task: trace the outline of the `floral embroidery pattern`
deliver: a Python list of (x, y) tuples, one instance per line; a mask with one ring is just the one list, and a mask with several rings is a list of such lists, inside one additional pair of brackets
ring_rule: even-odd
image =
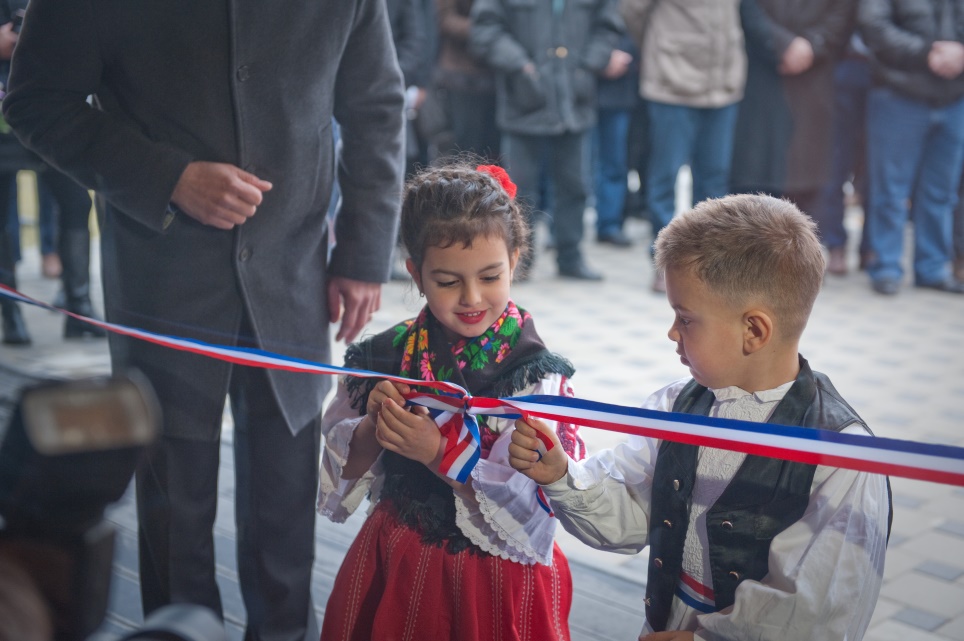
[[(491, 363), (501, 364), (518, 342), (523, 324), (530, 318), (528, 312), (519, 309), (511, 301), (503, 313), (482, 335), (469, 339), (461, 339), (452, 345), (452, 354), (459, 370), (479, 371)], [(399, 375), (412, 378), (417, 369), (417, 378), (428, 381), (450, 381), (453, 369), (440, 364), (436, 372), (437, 357), (432, 349), (426, 324), (427, 312), (424, 308), (414, 321), (407, 321), (395, 327), (394, 347), (405, 344)]]

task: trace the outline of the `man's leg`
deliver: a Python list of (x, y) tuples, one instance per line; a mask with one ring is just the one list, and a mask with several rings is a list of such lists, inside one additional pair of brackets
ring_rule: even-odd
[(885, 88), (871, 90), (868, 102), (867, 156), (871, 198), (868, 210), (870, 228), (868, 236), (870, 248), (875, 255), (874, 262), (867, 268), (876, 290), (893, 289), (882, 293), (897, 293), (891, 284), (899, 283), (903, 276), (902, 258), (906, 224), (908, 215), (907, 206), (920, 164), (928, 125), (928, 108), (896, 94)]
[(594, 140), (596, 144), (596, 167), (594, 183), (597, 239), (608, 240), (621, 244), (623, 207), (627, 191), (627, 146), (626, 142), (630, 119), (630, 111), (620, 109), (600, 109), (598, 122), (594, 134)]
[(585, 143), (587, 132), (563, 134), (551, 137), (550, 170), (551, 182), (555, 196), (553, 226), (557, 247), (557, 265), (561, 276), (586, 280), (599, 280), (602, 276), (586, 266), (582, 253), (581, 244), (584, 234), (584, 218), (587, 200), (585, 160)]
[(310, 588), (314, 557), (315, 505), (320, 447), (320, 417), (313, 420), (296, 434), (292, 434), (278, 407), (264, 370), (246, 367), (234, 367), (229, 391), (235, 421), (236, 515), (239, 581), (247, 613), (246, 641), (317, 641), (319, 635)]
[(215, 563), (213, 533), (217, 501), (217, 482), (220, 444), (218, 440), (195, 440), (161, 435), (151, 448), (136, 473), (140, 581), (142, 601), (145, 617), (159, 608), (174, 603), (190, 603), (206, 606), (222, 617), (221, 599), (215, 579)]
[(697, 127), (693, 147), (691, 167), (693, 179), (693, 205), (709, 198), (718, 198), (726, 195), (729, 191), (730, 170), (733, 153), (733, 144), (738, 108), (737, 103), (723, 107), (694, 110), (697, 116)]
[(517, 198), (524, 204), (527, 220), (530, 226), (530, 250), (521, 258), (517, 277), (525, 278), (534, 260), (536, 250), (534, 246), (535, 224), (536, 218), (535, 213), (539, 203), (540, 179), (545, 141), (541, 136), (530, 136), (507, 133), (502, 136), (501, 145), (507, 171), (517, 187)]
[(652, 224), (652, 240), (654, 241), (660, 230), (672, 220), (675, 212), (676, 181), (680, 168), (690, 161), (696, 131), (695, 120), (695, 110), (687, 107), (649, 101), (650, 136), (650, 151), (646, 186), (647, 202)]
[(933, 110), (932, 126), (928, 132), (912, 201), (912, 215), (914, 223), (915, 245), (914, 267), (916, 283), (926, 285), (944, 283), (950, 276), (949, 265), (952, 258), (952, 241), (954, 208), (956, 204), (958, 184), (964, 159), (964, 98), (949, 106)]

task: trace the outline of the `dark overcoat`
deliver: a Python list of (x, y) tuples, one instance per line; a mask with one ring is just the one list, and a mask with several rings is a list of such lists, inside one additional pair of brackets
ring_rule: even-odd
[[(778, 195), (816, 190), (825, 182), (831, 158), (833, 117), (833, 69), (854, 28), (855, 0), (743, 0), (741, 8), (748, 60), (747, 82), (737, 121), (730, 183), (734, 190), (762, 189)], [(810, 42), (814, 51), (814, 64), (810, 69), (796, 76), (779, 75), (778, 66), (784, 53), (795, 36), (802, 36)]]
[[(502, 132), (530, 135), (554, 135), (585, 131), (596, 124), (596, 77), (606, 66), (624, 28), (615, 0), (476, 0), (471, 9), (470, 50), (495, 70), (497, 87), (497, 124)], [(520, 70), (530, 61), (537, 72), (531, 76)]]
[[(10, 91), (3, 105), (5, 117), (25, 144), (107, 200), (101, 246), (108, 320), (218, 343), (234, 343), (245, 312), (254, 328), (255, 342), (263, 348), (310, 360), (330, 361), (326, 275), (337, 275), (370, 282), (387, 280), (397, 223), (402, 166), (403, 89), (383, 0), (334, 0), (291, 4), (244, 0), (32, 0), (13, 60)], [(146, 369), (166, 408), (165, 428), (170, 435), (207, 439), (217, 433), (196, 434), (180, 426), (208, 422), (216, 429), (231, 371), (228, 364), (131, 340), (111, 338), (115, 368), (133, 362)], [(169, 207), (170, 196), (187, 163), (197, 160), (231, 163), (274, 183), (254, 217), (229, 232), (203, 225)], [(270, 382), (290, 427), (296, 430), (318, 415), (329, 384), (328, 377), (271, 371)], [(339, 120), (344, 147), (338, 173), (343, 202), (334, 230), (337, 243), (329, 262), (327, 211), (336, 171), (331, 118)]]

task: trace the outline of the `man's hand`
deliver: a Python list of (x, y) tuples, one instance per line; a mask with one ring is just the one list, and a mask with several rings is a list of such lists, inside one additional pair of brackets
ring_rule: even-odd
[[(568, 469), (568, 458), (557, 437), (545, 423), (539, 420), (530, 418), (523, 418), (516, 421), (509, 448), (509, 462), (512, 467), (541, 485), (547, 485), (565, 476)], [(553, 446), (545, 455), (540, 455), (539, 448), (541, 442), (536, 433), (540, 432), (552, 442)]]
[(791, 42), (783, 54), (778, 70), (782, 75), (797, 75), (806, 71), (812, 67), (814, 60), (814, 54), (811, 43), (804, 38), (797, 36)]
[(611, 53), (610, 58), (606, 66), (600, 74), (607, 79), (614, 79), (619, 78), (626, 74), (633, 59), (632, 55), (620, 49), (614, 49)]
[(335, 339), (352, 342), (360, 331), (371, 319), (374, 313), (380, 309), (380, 302), (381, 284), (355, 280), (337, 276), (329, 277), (328, 290), (329, 322), (336, 323), (341, 319), (341, 325)]
[(928, 66), (934, 74), (944, 79), (951, 80), (959, 76), (964, 70), (964, 44), (954, 41), (934, 41), (928, 56)]
[(203, 224), (226, 230), (242, 224), (253, 215), (262, 201), (262, 194), (272, 189), (272, 184), (231, 164), (195, 161), (187, 166), (177, 183), (171, 200), (181, 211)]
[(694, 641), (694, 633), (690, 631), (665, 631), (638, 636), (640, 641)]
[(376, 426), (376, 438), (383, 448), (430, 467), (433, 471), (437, 471), (437, 466), (443, 452), (441, 434), (436, 423), (431, 419), (426, 408), (419, 406), (413, 407), (411, 411), (391, 398), (387, 398), (382, 402)]
[(0, 60), (10, 60), (14, 49), (18, 40), (18, 34), (13, 31), (13, 22), (8, 22), (0, 27)]

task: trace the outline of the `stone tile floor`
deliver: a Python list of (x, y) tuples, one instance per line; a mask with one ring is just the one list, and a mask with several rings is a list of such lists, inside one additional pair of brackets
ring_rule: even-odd
[[(827, 277), (802, 345), (802, 352), (816, 368), (829, 375), (838, 389), (880, 436), (964, 446), (964, 297), (914, 289), (908, 281), (900, 295), (889, 299), (872, 293), (865, 275), (856, 271), (856, 250), (852, 252), (852, 273), (845, 277)], [(646, 248), (649, 242), (649, 225), (630, 219), (626, 231), (638, 244), (628, 251), (595, 244), (591, 230), (587, 230), (586, 259), (607, 276), (603, 283), (581, 283), (557, 279), (551, 254), (541, 252), (530, 280), (512, 287), (515, 300), (533, 313), (547, 345), (571, 358), (577, 369), (574, 384), (579, 397), (636, 407), (650, 391), (686, 374), (666, 336), (672, 316), (663, 296), (650, 292), (652, 269)], [(867, 641), (964, 641), (964, 489), (904, 479), (893, 479), (895, 518), (881, 595)], [(576, 593), (571, 621), (574, 639), (634, 639), (640, 627), (646, 556), (621, 556), (588, 549), (561, 532), (559, 541), (573, 565)], [(62, 319), (40, 309), (24, 310), (36, 343), (29, 349), (0, 348), (0, 364), (42, 376), (85, 376), (108, 372), (109, 363), (103, 342), (66, 343), (60, 337)], [(139, 621), (132, 503), (127, 499), (111, 512), (121, 531), (111, 611), (100, 639), (107, 641)], [(243, 616), (233, 563), (233, 482), (230, 467), (230, 419), (227, 415), (217, 534), (220, 575), (231, 636), (238, 639)], [(361, 520), (356, 518), (341, 527), (318, 521), (319, 552), (315, 570), (315, 599), (321, 609), (335, 570)], [(415, 291), (405, 283), (389, 283), (383, 293), (383, 307), (369, 326), (375, 332), (418, 311)], [(39, 257), (28, 249), (19, 270), (23, 291), (47, 301), (54, 299), (56, 283), (39, 278)], [(586, 429), (583, 433), (592, 451), (620, 441), (619, 435)], [(848, 212), (848, 228), (859, 228), (859, 209)], [(334, 361), (340, 363), (342, 345), (336, 345)]]

